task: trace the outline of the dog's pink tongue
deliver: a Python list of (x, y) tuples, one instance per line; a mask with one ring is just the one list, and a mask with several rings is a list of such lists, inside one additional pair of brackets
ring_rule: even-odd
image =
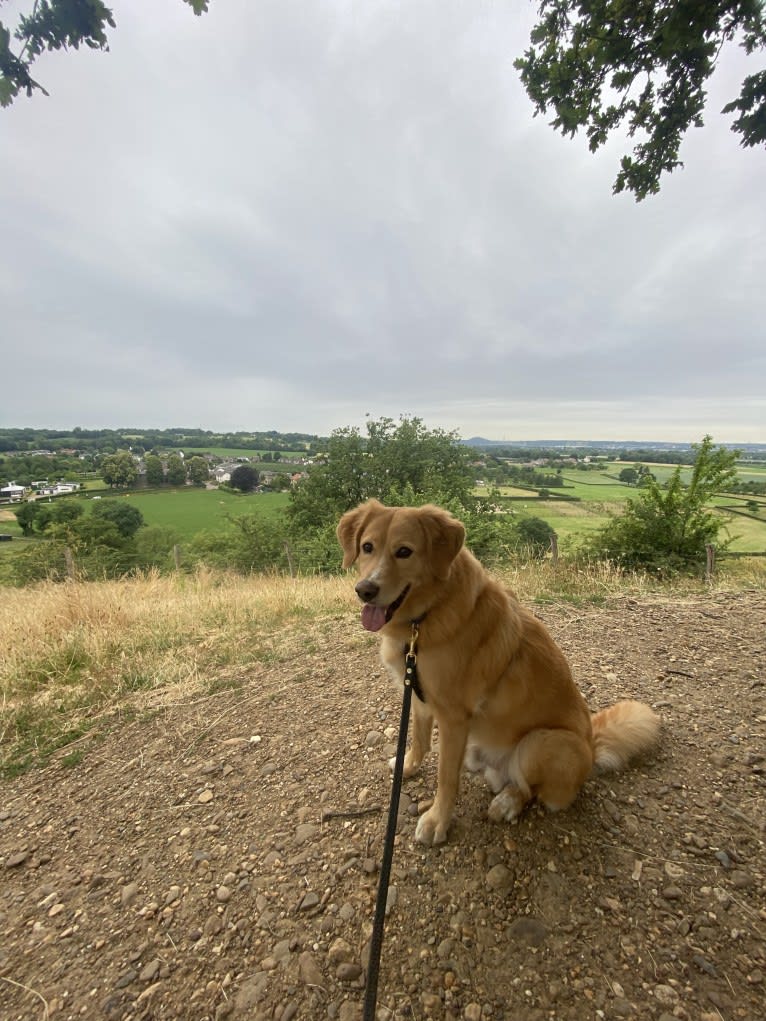
[(361, 614), (361, 621), (364, 628), (369, 631), (375, 632), (381, 629), (386, 622), (386, 614), (384, 608), (369, 604), (365, 604), (362, 609)]

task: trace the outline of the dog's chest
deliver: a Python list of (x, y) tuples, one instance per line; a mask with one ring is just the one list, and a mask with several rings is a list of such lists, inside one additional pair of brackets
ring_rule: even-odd
[[(416, 668), (420, 691), (426, 703), (439, 703), (459, 685), (460, 667), (453, 657), (446, 656), (440, 651), (425, 650), (421, 648), (417, 651)], [(391, 639), (386, 639), (381, 646), (381, 659), (393, 681), (399, 685), (403, 684), (405, 675), (405, 664), (408, 645)]]

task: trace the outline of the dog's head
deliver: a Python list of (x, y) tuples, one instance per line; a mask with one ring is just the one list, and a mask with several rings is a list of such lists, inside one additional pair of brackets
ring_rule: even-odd
[(424, 611), (424, 600), (435, 585), (448, 579), (452, 564), (462, 547), (465, 536), (464, 526), (447, 512), (433, 505), (416, 508), (387, 507), (375, 500), (371, 500), (344, 514), (337, 527), (337, 534), (344, 553), (343, 566), (347, 568), (357, 562), (361, 580), (355, 586), (357, 594), (364, 604), (362, 623), (368, 630), (378, 631), (398, 614), (402, 620), (412, 620)]

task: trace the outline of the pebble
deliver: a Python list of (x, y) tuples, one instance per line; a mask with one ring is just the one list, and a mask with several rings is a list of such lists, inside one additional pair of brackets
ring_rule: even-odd
[(199, 804), (207, 804), (211, 802), (214, 797), (214, 793), (211, 789), (207, 788), (199, 794), (197, 800)]
[(361, 965), (351, 962), (342, 962), (336, 969), (336, 976), (341, 981), (355, 981), (361, 976), (362, 972)]
[(683, 892), (677, 885), (671, 884), (663, 888), (662, 895), (664, 899), (671, 901), (680, 899), (683, 895)]
[(216, 899), (221, 903), (227, 903), (230, 899), (232, 894), (230, 889), (224, 885), (220, 885), (216, 891)]
[(303, 898), (298, 909), (301, 911), (307, 911), (317, 906), (320, 901), (319, 895), (314, 891), (309, 891)]
[(465, 1021), (481, 1021), (482, 1010), (480, 1004), (474, 1003), (470, 1003), (465, 1007), (464, 1016)]
[(679, 1001), (679, 995), (675, 989), (670, 985), (660, 984), (654, 987), (654, 997), (660, 1005), (667, 1007), (674, 1007)]
[(156, 958), (147, 963), (138, 975), (139, 981), (146, 982), (152, 982), (157, 976), (161, 967), (161, 963), (159, 959)]
[(7, 868), (14, 868), (26, 862), (29, 857), (30, 852), (27, 849), (13, 854), (6, 860), (5, 864)]
[(296, 828), (295, 835), (295, 840), (297, 844), (302, 844), (309, 840), (314, 838), (321, 834), (321, 826), (311, 823), (302, 823)]
[(305, 951), (299, 955), (299, 975), (301, 979), (305, 984), (313, 986), (324, 987), (324, 977), (312, 955), (309, 951)]
[(738, 889), (745, 889), (754, 885), (754, 879), (751, 874), (743, 870), (735, 870), (730, 873), (730, 879), (733, 886)]
[(353, 950), (350, 944), (344, 939), (338, 936), (330, 945), (328, 952), (328, 959), (332, 965), (336, 965), (350, 962), (353, 958)]
[(509, 869), (503, 864), (497, 864), (490, 869), (485, 878), (485, 882), (490, 889), (499, 892), (507, 892), (513, 884), (513, 875)]
[(393, 885), (388, 888), (385, 909), (385, 914), (387, 917), (397, 904), (398, 898), (398, 890), (397, 886)]
[(139, 891), (138, 884), (134, 882), (124, 885), (121, 891), (121, 902), (123, 906), (126, 906), (134, 900)]

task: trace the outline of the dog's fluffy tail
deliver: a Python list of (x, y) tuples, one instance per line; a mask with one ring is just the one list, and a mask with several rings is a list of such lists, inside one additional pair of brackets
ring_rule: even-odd
[(592, 720), (594, 747), (594, 763), (596, 768), (602, 771), (613, 771), (622, 769), (632, 758), (653, 748), (659, 737), (661, 723), (659, 718), (648, 705), (634, 700), (624, 700), (593, 715)]

